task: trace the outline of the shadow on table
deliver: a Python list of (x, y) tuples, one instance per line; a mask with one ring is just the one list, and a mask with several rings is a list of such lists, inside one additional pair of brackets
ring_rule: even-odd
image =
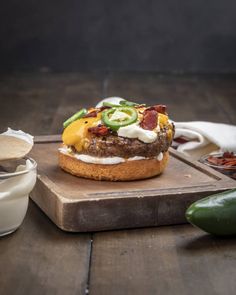
[(202, 236), (199, 236), (193, 239), (186, 243), (183, 247), (185, 250), (189, 250), (193, 252), (199, 252), (203, 250), (205, 251), (208, 250), (212, 250), (212, 248), (222, 249), (235, 248), (236, 248), (236, 235), (232, 236), (216, 236), (204, 233), (203, 232)]

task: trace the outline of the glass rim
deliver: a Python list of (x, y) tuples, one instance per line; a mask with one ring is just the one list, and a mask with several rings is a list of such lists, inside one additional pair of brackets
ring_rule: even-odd
[(21, 171), (15, 172), (11, 172), (1, 173), (0, 176), (0, 180), (3, 179), (12, 178), (10, 177), (15, 177), (25, 174), (29, 173), (31, 171), (36, 169), (37, 167), (37, 163), (33, 158), (25, 156), (26, 157), (24, 157), (20, 159), (16, 159), (17, 160), (21, 160), (21, 159), (27, 161), (25, 160), (30, 160), (30, 162), (34, 165), (28, 169)]
[[(202, 163), (210, 167), (218, 169), (231, 170), (236, 170), (236, 167), (232, 166), (230, 167), (223, 165), (216, 165), (211, 163), (207, 161), (207, 158), (210, 156), (217, 157), (217, 156), (219, 157), (223, 155), (225, 153), (223, 152), (219, 152), (217, 153), (208, 154), (201, 156), (202, 157), (198, 160)], [(233, 153), (236, 157), (236, 153), (234, 152)]]

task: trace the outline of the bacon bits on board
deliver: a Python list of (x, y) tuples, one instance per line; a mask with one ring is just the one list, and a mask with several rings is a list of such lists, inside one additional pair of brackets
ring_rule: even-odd
[(236, 167), (236, 155), (233, 154), (235, 153), (226, 152), (220, 157), (216, 157), (213, 155), (208, 157), (207, 160), (210, 163), (217, 166), (225, 166), (225, 168), (228, 167)]

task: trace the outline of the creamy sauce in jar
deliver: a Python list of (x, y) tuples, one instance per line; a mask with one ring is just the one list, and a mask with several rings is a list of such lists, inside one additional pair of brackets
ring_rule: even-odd
[(2, 133), (1, 135), (6, 135), (18, 138), (23, 140), (27, 142), (32, 146), (33, 146), (33, 139), (34, 137), (29, 134), (24, 132), (21, 130), (14, 130), (8, 127), (8, 130), (7, 131)]
[[(18, 228), (21, 224), (24, 218), (27, 211), (29, 198), (29, 194), (33, 188), (35, 184), (36, 180), (36, 167), (37, 165), (35, 161), (31, 159), (22, 159), (16, 161), (16, 170), (12, 173), (9, 173), (1, 171), (0, 176), (0, 236), (5, 235), (12, 232)], [(17, 173), (22, 173), (24, 174), (17, 175)], [(22, 162), (19, 166), (18, 162)]]
[(22, 222), (26, 213), (28, 206), (28, 199), (30, 191), (33, 189), (36, 181), (36, 162), (32, 159), (24, 157), (30, 151), (33, 146), (33, 136), (20, 130), (14, 130), (8, 127), (8, 130), (0, 135), (1, 150), (0, 173), (0, 236), (5, 235), (17, 229)]

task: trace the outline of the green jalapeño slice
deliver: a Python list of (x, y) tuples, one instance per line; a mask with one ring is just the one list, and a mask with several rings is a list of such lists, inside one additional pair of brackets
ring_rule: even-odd
[(121, 100), (123, 101), (120, 101), (120, 105), (125, 106), (130, 106), (130, 107), (134, 106), (138, 106), (140, 104), (137, 104), (137, 103), (125, 100)]
[(115, 131), (116, 131), (121, 127), (127, 126), (137, 121), (138, 115), (138, 114), (135, 108), (126, 106), (121, 106), (119, 107), (114, 107), (110, 109), (106, 110), (102, 113), (102, 120), (105, 125), (111, 129)]
[(84, 108), (82, 109), (76, 113), (71, 117), (68, 119), (63, 123), (63, 127), (65, 128), (71, 124), (73, 122), (81, 118), (86, 114), (87, 114), (87, 110)]
[(103, 106), (110, 107), (116, 107), (120, 105), (118, 104), (116, 104), (108, 102), (103, 102)]

